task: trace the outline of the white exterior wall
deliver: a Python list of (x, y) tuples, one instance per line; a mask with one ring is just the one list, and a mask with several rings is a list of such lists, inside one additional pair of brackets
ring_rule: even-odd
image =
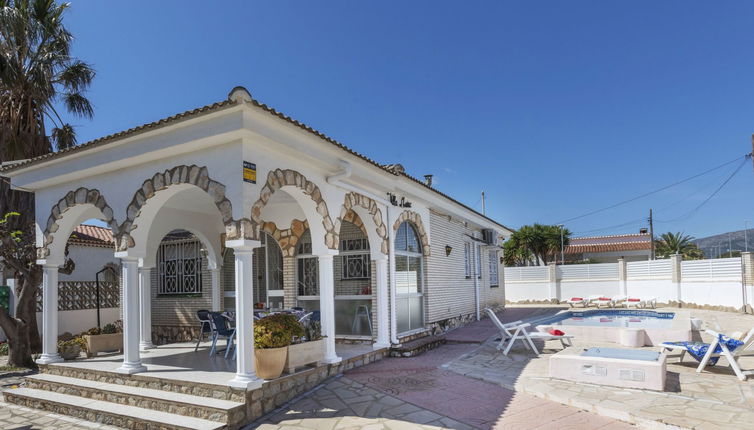
[[(97, 326), (97, 322), (96, 309), (82, 309), (84, 310), (58, 311), (58, 335), (68, 332), (74, 335), (77, 335), (90, 329)], [(100, 308), (101, 326), (117, 321), (120, 317), (120, 308)], [(36, 313), (38, 327), (42, 328), (42, 311)]]
[[(75, 262), (75, 270), (70, 274), (59, 274), (59, 282), (70, 281), (94, 281), (97, 272), (103, 269), (107, 263), (120, 264), (119, 259), (115, 258), (113, 249), (102, 247), (75, 245), (69, 246), (69, 258)], [(104, 273), (99, 277), (104, 281)]]

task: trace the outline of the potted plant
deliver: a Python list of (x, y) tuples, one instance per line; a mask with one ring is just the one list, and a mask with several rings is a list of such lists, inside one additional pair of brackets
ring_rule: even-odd
[(298, 322), (295, 316), (288, 314), (275, 314), (259, 319), (254, 325), (255, 363), (257, 376), (263, 379), (275, 379), (282, 374), (286, 361), (289, 346), (292, 342), (294, 337), (300, 337), (304, 335), (303, 328)]
[(296, 368), (312, 364), (316, 364), (324, 360), (324, 340), (321, 334), (321, 323), (318, 321), (311, 321), (303, 326), (304, 336), (288, 346), (288, 352), (285, 367), (287, 373), (294, 373)]
[(69, 340), (58, 340), (58, 352), (64, 360), (72, 360), (78, 358), (82, 350), (86, 350), (87, 346), (85, 341), (80, 337), (75, 337)]
[(82, 337), (86, 345), (87, 357), (91, 358), (100, 352), (122, 351), (123, 347), (123, 339), (122, 330), (119, 329), (117, 324), (106, 324), (101, 330), (98, 328), (93, 328), (86, 332)]

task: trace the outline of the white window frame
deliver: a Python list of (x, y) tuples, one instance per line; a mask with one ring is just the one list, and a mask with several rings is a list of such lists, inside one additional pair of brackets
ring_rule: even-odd
[(472, 276), (472, 270), (471, 253), (472, 251), (470, 242), (464, 242), (464, 257), (465, 273), (465, 277), (470, 280)]
[(489, 251), (489, 260), (490, 282), (490, 288), (495, 288), (499, 287), (499, 279), (498, 250), (494, 249)]

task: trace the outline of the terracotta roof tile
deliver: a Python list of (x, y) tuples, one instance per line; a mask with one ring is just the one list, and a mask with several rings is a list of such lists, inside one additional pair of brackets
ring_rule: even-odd
[(110, 248), (114, 247), (114, 242), (112, 232), (109, 228), (105, 228), (91, 225), (83, 225), (77, 226), (69, 239), (68, 243), (80, 245), (106, 247)]
[(650, 235), (641, 233), (643, 234), (633, 234), (571, 238), (569, 245), (565, 247), (564, 254), (573, 254), (626, 251), (639, 250), (647, 250), (651, 249)]

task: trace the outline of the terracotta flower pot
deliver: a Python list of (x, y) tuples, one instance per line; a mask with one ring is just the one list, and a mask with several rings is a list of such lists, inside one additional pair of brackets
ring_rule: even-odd
[(286, 347), (279, 348), (255, 349), (255, 363), (256, 373), (259, 378), (266, 379), (268, 380), (278, 378), (282, 373), (286, 363), (288, 348)]

